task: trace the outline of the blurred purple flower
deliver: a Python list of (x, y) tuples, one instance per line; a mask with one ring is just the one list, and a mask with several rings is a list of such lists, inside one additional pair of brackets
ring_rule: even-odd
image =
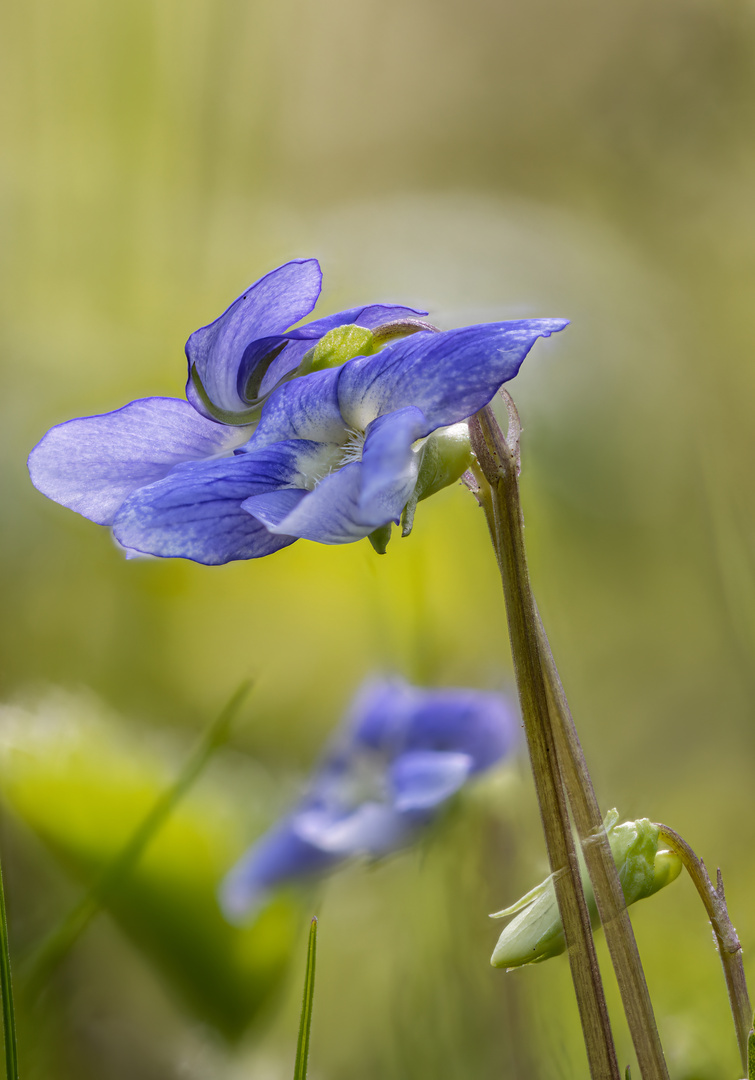
[(337, 366), (302, 375), (300, 365), (325, 334), (337, 327), (354, 325), (370, 329), (422, 314), (409, 308), (381, 305), (351, 309), (292, 330), (286, 328), (313, 310), (322, 280), (317, 260), (300, 260), (283, 265), (253, 285), (214, 322), (191, 335), (186, 348), (189, 365), (188, 399), (146, 398), (104, 415), (73, 420), (53, 428), (32, 451), (28, 463), (33, 484), (47, 496), (100, 524), (112, 525), (115, 538), (129, 551), (215, 564), (267, 555), (302, 538), (331, 543), (353, 542), (398, 519), (416, 491), (428, 436), (465, 420), (490, 400), (502, 383), (513, 377), (536, 339), (562, 329), (566, 320), (548, 319), (489, 324), (436, 333), (425, 330)]
[(465, 689), (423, 690), (395, 680), (367, 683), (352, 706), (351, 715), (311, 778), (307, 791), (291, 812), (264, 834), (229, 873), (221, 887), (221, 904), (230, 919), (239, 919), (261, 904), (273, 888), (302, 878), (319, 876), (352, 856), (380, 857), (407, 844), (436, 816), (442, 805), (474, 775), (491, 767), (511, 751), (516, 743), (519, 723), (515, 709), (502, 695)]

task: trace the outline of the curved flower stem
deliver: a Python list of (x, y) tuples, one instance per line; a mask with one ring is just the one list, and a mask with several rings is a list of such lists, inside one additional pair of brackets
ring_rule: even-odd
[(18, 1080), (19, 1075), (14, 1003), (10, 959), (7, 920), (2, 871), (0, 866), (0, 990), (2, 994), (3, 1025), (5, 1052), (5, 1066), (6, 1080)]
[(471, 440), (485, 480), (476, 493), (486, 513), (502, 578), (514, 665), (540, 812), (566, 941), (592, 1080), (619, 1080), (619, 1072), (606, 1003), (581, 881), (569, 816), (564, 781), (560, 771), (555, 738), (538, 643), (537, 613), (530, 586), (524, 545), (518, 483), (518, 448), (505, 441), (489, 406), (470, 421)]
[(723, 969), (743, 1068), (748, 1070), (748, 1039), (752, 1024), (752, 1013), (742, 960), (742, 949), (737, 933), (729, 918), (721, 872), (717, 871), (717, 886), (713, 885), (704, 863), (682, 837), (668, 826), (657, 823), (660, 835), (667, 845), (679, 855), (703, 902), (714, 932)]

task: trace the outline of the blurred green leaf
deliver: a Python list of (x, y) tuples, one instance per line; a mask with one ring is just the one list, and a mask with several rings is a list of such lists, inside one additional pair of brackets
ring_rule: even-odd
[[(281, 980), (290, 959), (297, 922), (297, 910), (285, 898), (272, 902), (249, 927), (233, 927), (223, 918), (216, 900), (217, 884), (244, 846), (231, 796), (204, 784), (201, 794), (194, 792), (175, 809), (135, 866), (104, 899), (104, 907), (160, 973), (186, 1008), (230, 1039), (236, 1039), (259, 1012)], [(46, 711), (43, 706), (35, 715), (2, 714), (4, 745), (0, 760), (0, 774), (6, 799), (23, 820), (41, 837), (69, 871), (89, 886), (120, 851), (171, 781), (170, 772), (143, 740), (128, 739), (116, 722), (76, 717), (76, 709)]]

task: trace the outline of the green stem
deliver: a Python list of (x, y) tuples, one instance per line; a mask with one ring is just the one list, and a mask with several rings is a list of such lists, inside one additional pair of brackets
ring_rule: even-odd
[(18, 1080), (19, 1075), (14, 1003), (10, 959), (7, 920), (2, 870), (0, 866), (0, 988), (2, 996), (6, 1080)]
[(308, 1068), (309, 1047), (314, 996), (316, 961), (317, 930), (318, 922), (317, 918), (313, 916), (310, 926), (304, 986), (296, 1055), (294, 1075), (294, 1080), (306, 1080)]
[(217, 717), (208, 727), (172, 784), (161, 793), (151, 808), (116, 855), (103, 869), (84, 896), (70, 911), (42, 944), (31, 960), (26, 977), (26, 991), (34, 998), (49, 978), (52, 972), (76, 942), (122, 878), (132, 870), (170, 815), (201, 773), (217, 749), (228, 740), (233, 720), (251, 688), (251, 682), (245, 681), (235, 692)]
[(717, 875), (717, 887), (713, 885), (704, 863), (682, 837), (666, 825), (657, 824), (661, 838), (679, 855), (703, 902), (714, 932), (726, 982), (743, 1070), (748, 1071), (748, 1041), (752, 1023), (752, 1013), (742, 960), (742, 949), (737, 933), (729, 918), (720, 868)]
[(524, 541), (518, 483), (518, 449), (505, 441), (489, 406), (474, 417), (470, 424), (472, 442), (485, 482), (476, 496), (485, 509), (502, 578), (514, 665), (539, 807), (563, 926), (592, 1080), (619, 1080), (620, 1076), (575, 848), (568, 811), (564, 781), (560, 772), (538, 643), (537, 614), (530, 586)]
[(597, 800), (574, 722), (542, 622), (538, 613), (538, 638), (549, 699), (555, 720), (556, 744), (571, 807), (617, 980), (641, 1075), (644, 1080), (667, 1080), (668, 1073), (647, 985), (629, 916)]

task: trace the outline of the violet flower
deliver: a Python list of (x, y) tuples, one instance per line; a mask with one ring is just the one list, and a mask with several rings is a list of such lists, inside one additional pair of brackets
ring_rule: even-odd
[[(28, 461), (32, 482), (47, 496), (98, 523), (112, 526), (114, 536), (130, 552), (191, 559), (209, 565), (267, 555), (303, 538), (334, 544), (377, 535), (403, 516), (408, 533), (416, 501), (458, 478), (466, 467), (470, 451), (464, 421), (492, 398), (500, 386), (515, 375), (535, 340), (565, 327), (565, 319), (545, 319), (486, 324), (437, 333), (419, 320), (415, 309), (383, 305), (352, 309), (288, 330), (313, 309), (322, 278), (316, 259), (287, 263), (248, 288), (216, 321), (192, 334), (185, 346), (189, 363), (188, 399), (150, 398), (135, 401), (112, 413), (69, 421), (52, 429), (33, 450)], [(396, 333), (412, 333), (411, 337), (392, 341)], [(375, 545), (384, 550), (385, 536)]]
[(408, 844), (438, 813), (442, 806), (472, 777), (498, 763), (516, 744), (519, 722), (515, 708), (500, 694), (463, 689), (425, 690), (397, 681), (369, 682), (358, 695), (348, 719), (311, 778), (306, 792), (296, 806), (254, 844), (227, 876), (221, 887), (221, 904), (230, 919), (239, 919), (260, 906), (274, 888), (299, 880), (321, 876), (343, 861), (358, 856), (376, 859)]

